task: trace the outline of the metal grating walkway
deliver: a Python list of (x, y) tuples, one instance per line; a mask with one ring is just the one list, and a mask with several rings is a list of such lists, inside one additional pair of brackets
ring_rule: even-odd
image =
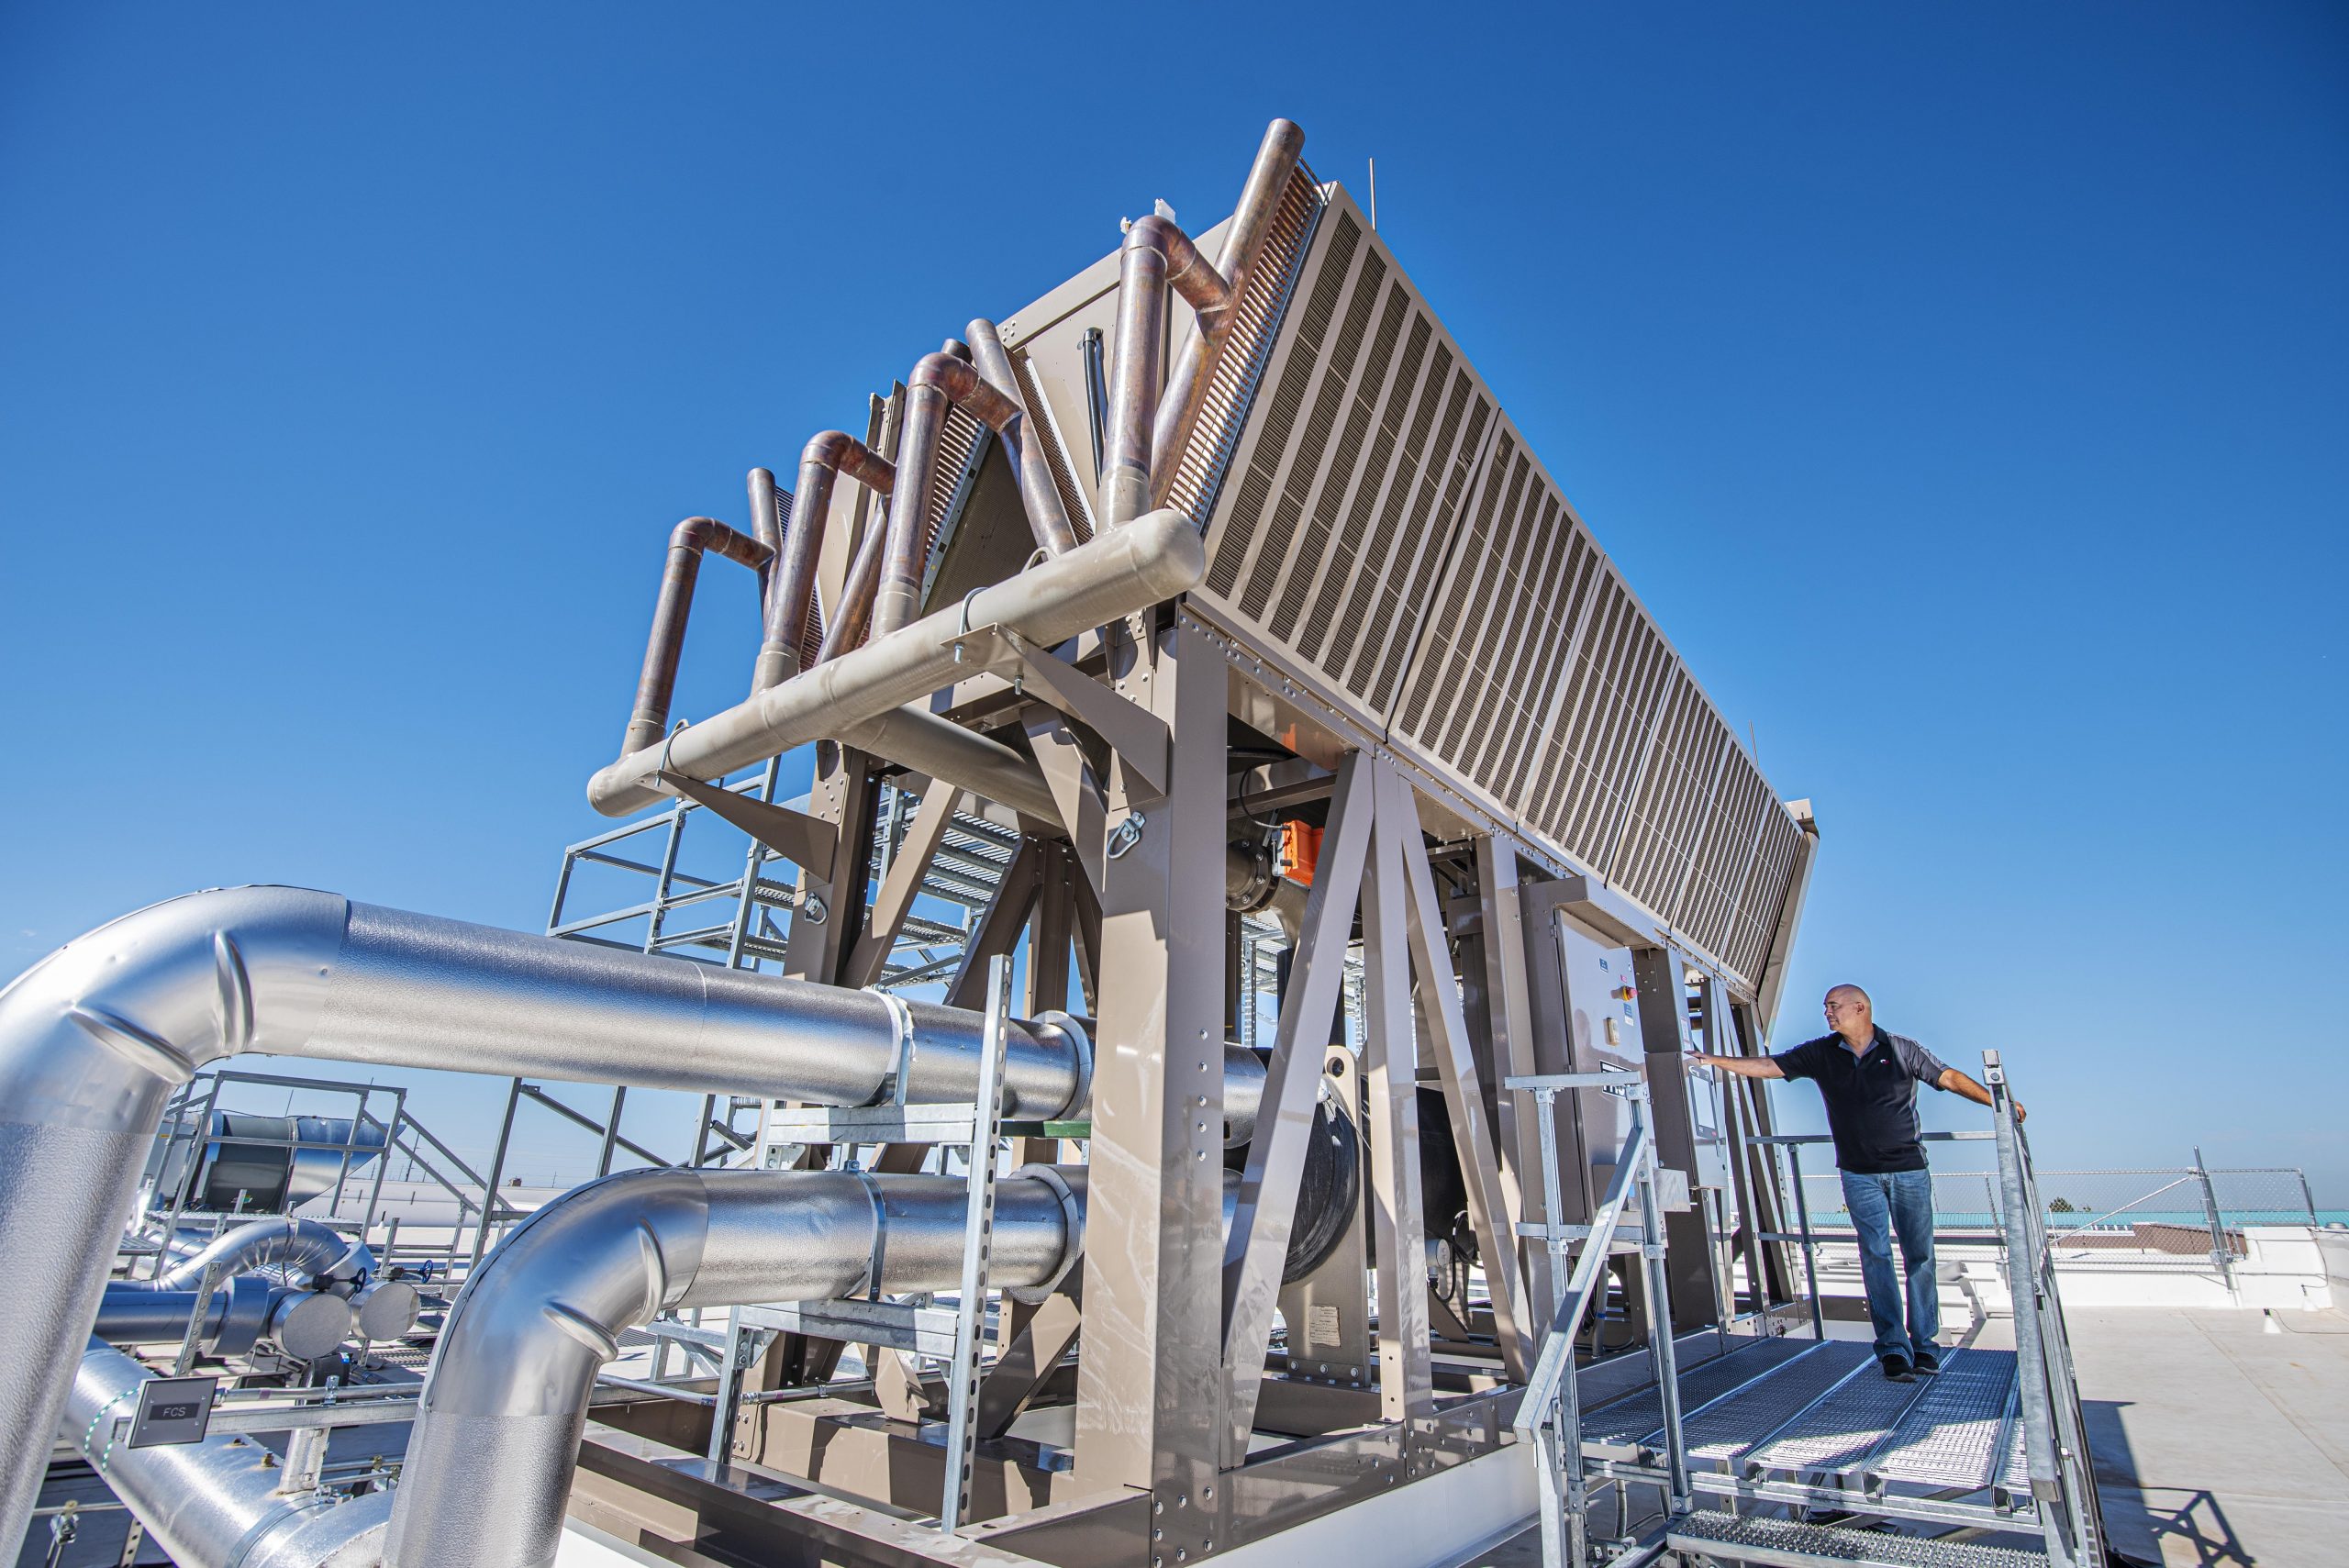
[(1756, 1469), (1802, 1473), (1842, 1473), (1874, 1454), (1931, 1385), (1927, 1378), (1901, 1384), (1885, 1378), (1870, 1358), (1869, 1363), (1797, 1416), (1767, 1443), (1746, 1456), (1747, 1463)]
[(2016, 1362), (2013, 1351), (1969, 1350), (1956, 1354), (1893, 1430), (1881, 1453), (1867, 1468), (1877, 1479), (1977, 1490), (1991, 1485), (2001, 1452), (1999, 1440), (2010, 1419), (2016, 1390)]
[(1820, 1564), (1849, 1564), (1860, 1568), (2047, 1568), (2048, 1559), (2043, 1552), (1966, 1541), (1945, 1541), (1866, 1530), (1699, 1511), (1677, 1522), (1668, 1533), (1667, 1543), (1675, 1551), (1695, 1554), (1699, 1560), (1792, 1568), (1816, 1568)]
[[(1683, 1422), (1689, 1460), (1730, 1464), (1807, 1409), (1822, 1396), (1874, 1363), (1866, 1345), (1830, 1340), (1770, 1375), (1703, 1410)], [(1660, 1429), (1651, 1440), (1658, 1446), (1663, 1440)]]
[[(1814, 1341), (1789, 1338), (1765, 1339), (1682, 1373), (1677, 1380), (1684, 1412), (1716, 1399), (1819, 1347)], [(1633, 1453), (1642, 1438), (1659, 1429), (1663, 1418), (1658, 1390), (1652, 1385), (1645, 1389), (1591, 1410), (1584, 1415), (1581, 1430), (1585, 1450), (1620, 1455)]]

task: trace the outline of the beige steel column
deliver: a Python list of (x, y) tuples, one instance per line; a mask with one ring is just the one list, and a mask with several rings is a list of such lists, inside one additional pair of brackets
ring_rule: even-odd
[[(1363, 1057), (1376, 1267), (1377, 1340), (1382, 1418), (1393, 1422), (1433, 1414), (1429, 1292), (1425, 1278), (1425, 1234), (1419, 1172), (1416, 1038), (1408, 927), (1405, 853), (1381, 764), (1373, 777), (1376, 825), (1361, 889), (1366, 1029)], [(1417, 840), (1416, 818), (1408, 830)]]
[(1108, 787), (1110, 852), (1102, 862), (1099, 982), (1076, 1448), (1077, 1476), (1092, 1485), (1141, 1487), (1152, 1493), (1153, 1554), (1172, 1562), (1209, 1550), (1221, 1429), (1220, 1311), (1227, 668), (1198, 628), (1180, 621), (1150, 645), (1120, 642), (1115, 688), (1166, 722), (1174, 739), (1164, 798), (1115, 764)]
[[(863, 921), (874, 793), (870, 762), (864, 754), (830, 741), (818, 744), (817, 771), (809, 795), (808, 814), (832, 826), (837, 836), (829, 867), (804, 869), (798, 884), (803, 900), (793, 915), (783, 973), (789, 977), (837, 984), (851, 945), (861, 932)], [(818, 906), (807, 900), (820, 900), (821, 918), (817, 917)]]
[(1485, 1105), (1419, 820), (1413, 786), (1390, 766), (1380, 769), (1379, 832), (1391, 837), (1400, 858), (1409, 950), (1430, 1038), (1428, 1044), (1439, 1074), (1492, 1302), (1497, 1338), (1510, 1376), (1521, 1383), (1531, 1373), (1532, 1351), (1525, 1317), (1515, 1225), (1523, 1207), (1513, 1173), (1502, 1168), (1485, 1113)]
[[(1340, 761), (1326, 830), (1291, 964), (1253, 1137), (1238, 1191), (1223, 1262), (1226, 1465), (1244, 1464), (1292, 1230), (1294, 1207), (1324, 1070), (1331, 1026), (1341, 995), (1345, 962), (1377, 806), (1374, 762), (1356, 751)], [(1290, 1354), (1301, 1361), (1303, 1330), (1290, 1325)]]
[[(1520, 1195), (1520, 1217), (1525, 1218), (1523, 1195), (1539, 1189), (1542, 1157), (1539, 1129), (1532, 1104), (1498, 1084), (1510, 1076), (1531, 1076), (1537, 1072), (1530, 1013), (1531, 1006), (1517, 851), (1513, 841), (1496, 835), (1478, 835), (1474, 843), (1477, 874), (1483, 991), (1494, 1074), (1495, 1142), (1507, 1179)], [(1520, 1243), (1517, 1252), (1528, 1293), (1529, 1331), (1538, 1335), (1554, 1314), (1547, 1267), (1534, 1265), (1536, 1251)]]

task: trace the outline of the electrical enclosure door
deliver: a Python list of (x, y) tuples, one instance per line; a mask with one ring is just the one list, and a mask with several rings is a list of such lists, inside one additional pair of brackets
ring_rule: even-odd
[[(1553, 911), (1556, 960), (1560, 966), (1573, 1072), (1586, 1073), (1613, 1069), (1639, 1074), (1645, 1066), (1631, 949), (1615, 944), (1564, 910)], [(1598, 1089), (1576, 1092), (1577, 1111), (1585, 1151), (1592, 1168), (1594, 1199), (1601, 1195), (1630, 1131), (1630, 1105), (1621, 1097)]]

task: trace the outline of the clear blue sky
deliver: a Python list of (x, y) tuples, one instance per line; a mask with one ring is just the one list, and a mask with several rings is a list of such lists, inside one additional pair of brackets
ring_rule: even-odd
[[(1815, 800), (1825, 842), (1779, 1038), (1800, 1038), (1828, 982), (1863, 981), (1887, 1021), (1963, 1063), (2009, 1051), (2047, 1163), (2303, 1162), (2345, 1204), (2342, 591), (2349, 471), (2349, 12), (2331, 5), (1543, 7), (1513, 24), (1486, 10), (1271, 7), (1040, 14), (863, 7), (367, 7), (91, 3), (0, 11), (0, 974), (123, 909), (195, 886), (269, 879), (525, 929), (541, 925), (559, 846), (596, 825), (581, 789), (618, 740), (668, 526), (695, 511), (740, 520), (744, 469), (789, 458), (972, 315), (1008, 313), (1116, 243), (1118, 220), (1163, 197), (1200, 225), (1225, 211), (1265, 118), (1296, 117), (1317, 169), (1357, 187), (1376, 157), (1382, 228), (1785, 795)], [(740, 695), (755, 639), (748, 587), (718, 568), (696, 623), (678, 711), (703, 714)], [(498, 1088), (451, 1079), (424, 1090), (430, 1119), (478, 1148)]]

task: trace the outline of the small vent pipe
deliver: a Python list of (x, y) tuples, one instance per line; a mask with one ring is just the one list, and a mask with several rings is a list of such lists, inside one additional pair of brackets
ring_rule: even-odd
[(1171, 284), (1196, 310), (1222, 312), (1230, 304), (1230, 284), (1200, 254), (1188, 236), (1170, 220), (1154, 214), (1133, 223), (1127, 232), (1120, 258), (1119, 290), (1110, 375), (1106, 460), (1100, 482), (1100, 512), (1108, 528), (1132, 521), (1150, 508), (1152, 421), (1159, 397), (1166, 291)]

